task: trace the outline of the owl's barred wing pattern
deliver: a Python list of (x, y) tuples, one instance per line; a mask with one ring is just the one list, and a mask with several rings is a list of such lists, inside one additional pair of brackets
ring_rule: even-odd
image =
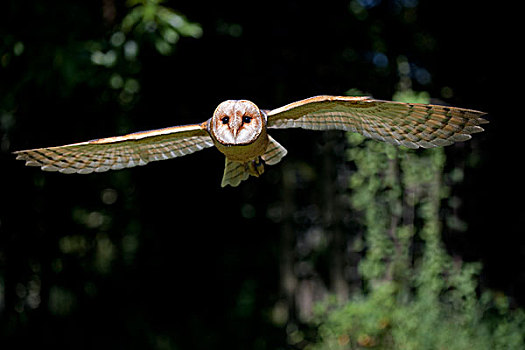
[(106, 138), (62, 146), (26, 150), (15, 152), (17, 159), (25, 160), (28, 166), (38, 166), (47, 171), (58, 171), (62, 173), (75, 173), (86, 174), (94, 172), (102, 172), (110, 170), (115, 170), (147, 164), (152, 161), (168, 159), (181, 156), (195, 152), (204, 148), (214, 146), (213, 142), (206, 129), (206, 123), (173, 127), (130, 134), (123, 136)]
[(316, 130), (325, 130), (336, 129), (360, 133), (367, 137), (411, 148), (421, 147), (426, 148), (449, 145), (455, 142), (469, 140), (471, 134), (484, 131), (479, 125), (489, 122), (480, 117), (486, 114), (479, 111), (445, 106), (395, 102), (378, 100), (367, 97), (316, 96), (281, 107), (267, 112), (268, 120), (268, 128), (300, 128)]

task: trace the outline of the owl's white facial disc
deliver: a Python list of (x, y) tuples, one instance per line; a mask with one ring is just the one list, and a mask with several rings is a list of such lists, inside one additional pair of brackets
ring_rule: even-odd
[(220, 143), (226, 145), (245, 145), (254, 142), (260, 135), (266, 123), (265, 118), (257, 106), (252, 102), (245, 100), (228, 100), (223, 102), (217, 107), (211, 120), (210, 130), (214, 138)]

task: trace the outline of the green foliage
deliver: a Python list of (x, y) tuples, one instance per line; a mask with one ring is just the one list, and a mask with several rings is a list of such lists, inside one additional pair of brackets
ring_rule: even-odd
[(158, 0), (130, 0), (126, 3), (132, 8), (122, 21), (121, 28), (122, 32), (126, 34), (134, 32), (137, 35), (141, 35), (150, 34), (155, 47), (158, 52), (163, 55), (167, 55), (171, 53), (180, 36), (188, 36), (198, 38), (202, 35), (202, 30), (199, 24), (189, 22), (184, 16), (167, 7), (160, 5), (164, 1)]
[[(478, 263), (463, 264), (449, 256), (442, 245), (440, 207), (449, 192), (443, 181), (445, 154), (442, 148), (416, 151), (368, 140), (357, 134), (348, 134), (350, 147), (346, 158), (355, 164), (356, 169), (349, 181), (352, 208), (361, 213), (364, 243), (356, 246), (363, 249), (364, 257), (359, 266), (365, 289), (342, 306), (331, 300), (317, 307), (318, 342), (308, 345), (308, 349), (357, 349), (370, 347), (382, 349), (523, 349), (525, 345), (525, 313), (521, 310), (509, 310), (506, 296), (485, 292), (479, 297), (476, 277), (481, 269)], [(398, 100), (428, 103), (428, 95), (407, 90), (396, 94)]]
[[(464, 296), (460, 293), (441, 291), (441, 296), (436, 299), (434, 295), (419, 293), (408, 301), (401, 298), (398, 286), (390, 281), (375, 288), (365, 296), (356, 297), (342, 308), (337, 308), (334, 303), (326, 303), (318, 307), (318, 314), (321, 321), (318, 332), (320, 342), (308, 345), (308, 349), (357, 349), (370, 347), (385, 349), (523, 349), (524, 343), (523, 335), (525, 330), (525, 314), (520, 310), (511, 312), (497, 304), (498, 297), (506, 301), (506, 297), (485, 293), (480, 300), (473, 294)], [(450, 289), (457, 286), (452, 284)], [(461, 283), (456, 287), (461, 288)]]
[(92, 41), (86, 46), (91, 53), (91, 62), (95, 65), (106, 69), (107, 81), (110, 88), (118, 93), (118, 99), (122, 106), (128, 106), (135, 100), (140, 89), (140, 83), (137, 77), (141, 66), (138, 57), (142, 49), (149, 47), (153, 47), (157, 53), (167, 56), (173, 53), (180, 36), (198, 38), (202, 36), (202, 29), (200, 25), (189, 21), (186, 17), (170, 8), (162, 5), (160, 0), (131, 0), (127, 2), (129, 10), (120, 23), (115, 27), (108, 40)]

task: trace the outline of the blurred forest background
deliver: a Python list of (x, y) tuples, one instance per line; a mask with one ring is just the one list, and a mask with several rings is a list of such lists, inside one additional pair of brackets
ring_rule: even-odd
[[(509, 2), (484, 1), (346, 0), (317, 3), (291, 0), (255, 2), (171, 1), (147, 0), (51, 1), (4, 1), (0, 11), (0, 158), (3, 176), (0, 203), (0, 348), (5, 349), (47, 345), (56, 348), (206, 349), (215, 348), (242, 349), (525, 349), (525, 227), (523, 175), (519, 168), (522, 148), (517, 74), (524, 69), (517, 33)], [(213, 148), (189, 156), (127, 170), (82, 176), (47, 173), (25, 166), (10, 153), (16, 150), (65, 144), (137, 131), (205, 121), (224, 99), (250, 99), (263, 108), (273, 108), (318, 94), (365, 94), (384, 99), (439, 103), (487, 111), (490, 122), (473, 140), (440, 149), (409, 151), (341, 132), (315, 132), (298, 129), (275, 131), (271, 134), (290, 151), (284, 160), (257, 179), (253, 178), (236, 188), (219, 188), (225, 158)]]

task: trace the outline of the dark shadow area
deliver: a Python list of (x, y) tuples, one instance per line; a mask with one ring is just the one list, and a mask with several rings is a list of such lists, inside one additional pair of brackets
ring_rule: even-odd
[[(258, 179), (252, 178), (235, 188), (220, 188), (225, 157), (212, 147), (188, 156), (121, 171), (87, 175), (63, 175), (26, 167), (10, 153), (17, 150), (65, 144), (137, 131), (206, 121), (220, 102), (227, 99), (248, 99), (267, 110), (314, 95), (343, 95), (350, 89), (391, 101), (407, 77), (411, 90), (427, 92), (433, 102), (486, 111), (489, 122), (472, 140), (445, 148), (444, 172), (450, 175), (450, 193), (442, 204), (443, 236), (446, 251), (458, 261), (481, 262), (480, 288), (494, 290), (509, 297), (511, 307), (525, 306), (525, 247), (522, 174), (519, 168), (522, 146), (518, 72), (524, 70), (509, 3), (462, 1), (350, 0), (308, 4), (302, 1), (228, 2), (136, 1), (135, 8), (114, 0), (82, 2), (32, 0), (5, 4), (0, 15), (0, 158), (2, 173), (0, 204), (0, 347), (7, 349), (46, 345), (57, 348), (248, 349), (305, 348), (292, 338), (296, 327), (309, 322), (314, 302), (329, 294), (343, 295), (364, 288), (357, 266), (363, 255), (348, 248), (359, 234), (358, 214), (350, 207), (349, 177), (357, 166), (348, 159), (349, 142), (343, 132), (322, 133), (297, 129), (272, 131), (271, 135), (289, 150), (287, 156)], [(150, 4), (159, 11), (155, 23), (137, 9)]]

